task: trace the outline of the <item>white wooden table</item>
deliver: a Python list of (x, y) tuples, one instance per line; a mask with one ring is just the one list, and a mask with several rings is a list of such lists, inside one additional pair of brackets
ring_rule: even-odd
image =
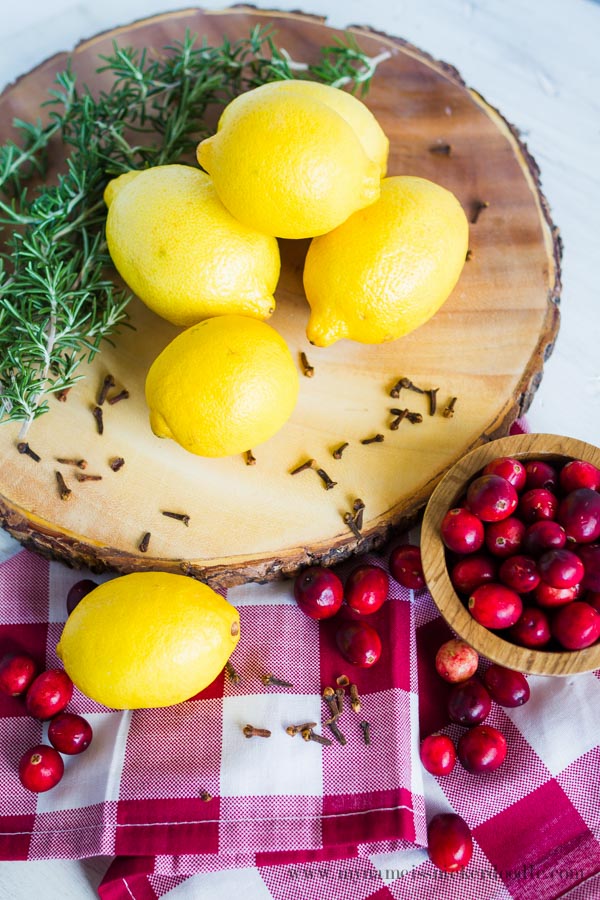
[[(542, 185), (564, 240), (562, 322), (557, 344), (529, 414), (534, 431), (566, 434), (596, 444), (600, 443), (600, 294), (598, 279), (600, 216), (600, 72), (597, 65), (597, 49), (600, 32), (600, 4), (595, 0), (401, 0), (304, 0), (252, 0), (258, 8), (298, 9), (325, 16), (333, 27), (362, 23), (408, 40), (437, 57), (455, 64), (464, 78), (521, 131), (542, 172)], [(0, 88), (56, 52), (71, 48), (82, 38), (151, 14), (186, 6), (181, 0), (31, 0), (23, 4), (5, 0), (0, 18)], [(109, 860), (102, 858), (81, 862), (0, 863), (0, 900), (23, 900), (38, 897), (48, 900), (85, 900), (92, 897)], [(230, 5), (222, 0), (210, 0), (211, 10)], [(0, 554), (5, 539), (0, 534)]]

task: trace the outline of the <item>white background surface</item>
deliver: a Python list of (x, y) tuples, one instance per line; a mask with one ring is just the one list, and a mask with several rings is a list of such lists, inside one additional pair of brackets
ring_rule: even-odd
[[(455, 64), (465, 80), (520, 129), (541, 170), (543, 188), (564, 241), (562, 322), (557, 344), (529, 414), (532, 430), (566, 434), (600, 444), (600, 297), (597, 272), (600, 255), (600, 70), (596, 64), (600, 32), (600, 5), (594, 0), (369, 0), (368, 4), (357, 0), (253, 0), (258, 8), (297, 9), (326, 16), (333, 27), (360, 23), (405, 38), (436, 57)], [(0, 17), (0, 88), (54, 53), (72, 48), (79, 40), (135, 19), (188, 5), (180, 0), (24, 0), (4, 0)], [(85, 900), (96, 896), (95, 888), (106, 868), (107, 859), (76, 862), (0, 863), (0, 900)], [(207, 6), (214, 10), (230, 4), (215, 0)], [(236, 888), (244, 887), (242, 873)]]

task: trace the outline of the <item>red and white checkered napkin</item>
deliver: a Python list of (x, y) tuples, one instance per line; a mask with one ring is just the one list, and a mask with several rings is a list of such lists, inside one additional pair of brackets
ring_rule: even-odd
[[(356, 856), (358, 845), (379, 843), (392, 849), (425, 840), (425, 815), (421, 769), (418, 759), (418, 717), (414, 609), (409, 592), (394, 583), (389, 600), (371, 620), (385, 638), (382, 657), (372, 670), (357, 669), (344, 662), (336, 648), (330, 623), (317, 624), (298, 609), (289, 582), (232, 589), (227, 598), (240, 608), (242, 638), (231, 660), (242, 679), (236, 687), (222, 675), (195, 699), (170, 708), (129, 712), (108, 710), (76, 692), (68, 709), (86, 716), (94, 730), (94, 741), (82, 757), (65, 757), (65, 776), (56, 788), (38, 796), (23, 789), (17, 777), (18, 760), (26, 749), (44, 739), (48, 727), (28, 716), (21, 699), (0, 697), (0, 781), (5, 787), (0, 796), (0, 859), (80, 858), (100, 854), (130, 857), (124, 868), (165, 871), (172, 876), (253, 867), (261, 860), (272, 865), (293, 859)], [(0, 653), (26, 651), (47, 668), (60, 665), (54, 650), (66, 616), (66, 596), (70, 585), (90, 573), (75, 572), (22, 550), (0, 565)], [(286, 735), (285, 726), (327, 717), (320, 690), (343, 672), (358, 684), (363, 701), (360, 715), (347, 708), (339, 722), (348, 744), (324, 747)], [(105, 896), (147, 896), (152, 889), (146, 879), (136, 879), (138, 895), (114, 878), (102, 889)], [(272, 730), (271, 739), (246, 739), (241, 730), (246, 723)], [(259, 677), (270, 672), (292, 683), (294, 688), (264, 686)], [(359, 722), (370, 722), (371, 744), (365, 745)], [(200, 797), (205, 791), (214, 797), (207, 802)]]

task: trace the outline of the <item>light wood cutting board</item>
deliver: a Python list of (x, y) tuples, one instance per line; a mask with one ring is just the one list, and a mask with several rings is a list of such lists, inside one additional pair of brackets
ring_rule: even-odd
[[(281, 242), (283, 267), (272, 324), (283, 335), (296, 359), (305, 350), (315, 377), (301, 377), (300, 399), (292, 418), (272, 440), (253, 449), (257, 464), (248, 467), (241, 456), (219, 460), (201, 459), (151, 434), (144, 398), (144, 377), (152, 361), (178, 331), (134, 300), (129, 307), (135, 331), (124, 330), (112, 348), (107, 344), (64, 403), (52, 401), (51, 412), (33, 423), (27, 438), (42, 458), (38, 463), (16, 452), (18, 425), (0, 427), (0, 518), (5, 528), (27, 546), (74, 564), (123, 572), (151, 569), (185, 572), (217, 586), (279, 577), (317, 559), (329, 565), (351, 553), (382, 543), (391, 532), (413, 521), (444, 472), (470, 448), (506, 433), (512, 420), (528, 408), (557, 334), (561, 243), (540, 190), (538, 169), (512, 127), (474, 91), (466, 87), (454, 67), (435, 61), (402, 40), (359, 28), (351, 30), (371, 57), (387, 49), (392, 56), (379, 66), (367, 101), (390, 139), (389, 174), (413, 174), (431, 179), (454, 191), (472, 220), (479, 203), (487, 204), (470, 228), (471, 257), (451, 298), (428, 324), (398, 341), (373, 347), (343, 340), (327, 350), (310, 347), (304, 334), (309, 312), (302, 288), (302, 266), (307, 242)], [(275, 41), (297, 60), (316, 61), (319, 47), (343, 36), (312, 16), (238, 8), (216, 13), (188, 10), (154, 17), (86, 41), (73, 51), (73, 66), (82, 80), (94, 87), (99, 54), (109, 52), (113, 43), (159, 49), (183, 37), (186, 27), (213, 42), (247, 36), (253, 26), (274, 23)], [(67, 54), (52, 58), (8, 88), (0, 98), (0, 137), (6, 137), (12, 117), (35, 118), (55, 75), (67, 62)], [(110, 372), (131, 398), (104, 409), (105, 433), (98, 435), (91, 411), (104, 376)], [(390, 398), (390, 388), (403, 375), (425, 388), (438, 388), (436, 415), (429, 416), (427, 398), (403, 390), (399, 399)], [(72, 467), (57, 465), (56, 457), (83, 457), (102, 481), (77, 484)], [(343, 517), (358, 497), (366, 504), (360, 540), (344, 523)], [(330, 491), (311, 469), (292, 477), (289, 470), (311, 457), (337, 482)], [(420, 425), (405, 421), (391, 431), (391, 407), (407, 407), (424, 415)], [(61, 501), (54, 476), (59, 468), (73, 492), (69, 502)], [(189, 526), (161, 515), (164, 510), (189, 514)], [(108, 462), (117, 455), (126, 459), (122, 470), (113, 473)], [(457, 398), (453, 417), (441, 414), (450, 397)], [(339, 461), (331, 454), (343, 441), (349, 444)], [(363, 445), (360, 440), (383, 433), (383, 442)], [(145, 533), (152, 534), (146, 552), (137, 549)], [(431, 152), (447, 144), (451, 153)]]

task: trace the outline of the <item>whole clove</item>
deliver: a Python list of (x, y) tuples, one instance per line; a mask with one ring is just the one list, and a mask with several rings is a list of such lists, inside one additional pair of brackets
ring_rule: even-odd
[(139, 551), (145, 553), (148, 549), (151, 536), (151, 532), (146, 532), (143, 536), (138, 547)]
[(240, 683), (241, 677), (235, 669), (229, 659), (225, 664), (224, 668), (228, 679), (231, 684), (236, 685)]
[(326, 723), (329, 729), (338, 743), (343, 746), (345, 746), (347, 742), (345, 737), (339, 728), (336, 721), (333, 721)]
[(355, 713), (360, 712), (361, 708), (361, 701), (358, 693), (358, 689), (356, 684), (352, 683), (350, 686), (350, 697), (351, 707)]
[(103, 415), (102, 408), (99, 406), (95, 406), (92, 411), (94, 417), (96, 421), (97, 429), (98, 434), (102, 435), (104, 430)]
[(252, 450), (247, 450), (244, 454), (244, 459), (247, 466), (252, 466), (256, 464), (256, 459), (253, 454)]
[(68, 487), (65, 481), (61, 472), (55, 470), (55, 475), (58, 487), (61, 500), (65, 501), (70, 499), (72, 495), (72, 491)]
[(98, 481), (103, 479), (101, 475), (97, 475), (85, 473), (81, 473), (77, 472), (75, 476), (78, 482)]
[(313, 378), (314, 374), (314, 368), (308, 361), (306, 355), (303, 350), (300, 354), (300, 358), (302, 370), (305, 377)]
[(56, 392), (55, 396), (58, 401), (63, 403), (67, 401), (68, 394), (71, 390), (71, 387), (67, 387)]
[(437, 395), (439, 388), (431, 389), (426, 391), (429, 401), (429, 415), (434, 416), (436, 411), (437, 405)]
[(110, 469), (115, 472), (119, 471), (125, 464), (124, 458), (120, 457), (113, 457), (109, 462)]
[(344, 442), (331, 453), (334, 459), (338, 460), (342, 458), (343, 451), (349, 446), (349, 442)]
[(278, 686), (282, 687), (293, 688), (293, 684), (285, 680), (279, 678), (271, 674), (261, 675), (260, 679), (265, 686)]
[(316, 472), (323, 482), (326, 490), (330, 490), (336, 486), (337, 482), (333, 481), (327, 473), (321, 468), (317, 468)]
[(413, 424), (417, 424), (422, 423), (423, 417), (421, 413), (408, 411), (406, 415), (406, 419)]
[(108, 398), (109, 405), (113, 405), (123, 400), (128, 399), (130, 395), (128, 390), (124, 389), (118, 393)]
[(363, 733), (364, 744), (368, 745), (371, 743), (370, 734), (370, 724), (365, 721), (360, 722), (360, 727)]
[(359, 497), (353, 502), (354, 522), (358, 530), (361, 531), (363, 526), (363, 519), (365, 504)]
[(243, 727), (243, 733), (246, 738), (251, 738), (257, 736), (267, 738), (271, 737), (271, 731), (267, 729), (262, 728), (258, 728), (249, 724), (248, 724)]
[(421, 394), (425, 393), (425, 390), (419, 387), (406, 377), (401, 377), (390, 391), (390, 396), (393, 398), (398, 398), (400, 394), (401, 389), (411, 390), (412, 391)]
[(384, 441), (384, 434), (378, 433), (368, 438), (362, 439), (360, 443), (364, 445), (368, 445), (374, 443), (380, 443)]
[(31, 449), (30, 445), (26, 442), (20, 442), (16, 444), (19, 454), (26, 455), (33, 459), (34, 461), (38, 462), (42, 459), (36, 452)]
[(166, 517), (171, 518), (175, 520), (180, 521), (187, 527), (189, 526), (190, 516), (186, 514), (170, 511), (166, 511), (162, 510), (161, 514)]
[(289, 472), (291, 475), (295, 475), (305, 470), (314, 468), (315, 464), (315, 459), (308, 459), (303, 463), (298, 466)]
[(82, 470), (86, 469), (88, 464), (85, 459), (65, 458), (56, 458), (56, 461), (61, 464), (68, 465), (72, 465)]
[(296, 725), (291, 725), (285, 728), (287, 734), (292, 737), (303, 732), (307, 730), (311, 730), (317, 726), (317, 722), (307, 722), (302, 724)]
[(347, 525), (354, 535), (355, 537), (360, 538), (362, 537), (361, 533), (356, 524), (355, 520), (355, 516), (350, 512), (346, 512), (343, 516), (343, 522)]
[(213, 797), (208, 791), (204, 790), (202, 790), (199, 795), (201, 801), (206, 802), (210, 802), (213, 798)]
[(350, 686), (350, 680), (348, 676), (343, 674), (336, 678), (336, 683), (339, 687), (344, 688)]
[(302, 729), (301, 734), (305, 741), (312, 741), (317, 743), (323, 746), (329, 746), (333, 743), (331, 740), (321, 735), (315, 733), (312, 728), (308, 729)]
[(97, 403), (98, 406), (102, 406), (106, 399), (109, 391), (114, 387), (116, 383), (113, 376), (111, 374), (107, 374), (104, 379), (98, 396)]
[(443, 412), (443, 417), (450, 418), (454, 415), (455, 407), (458, 397), (451, 397)]

